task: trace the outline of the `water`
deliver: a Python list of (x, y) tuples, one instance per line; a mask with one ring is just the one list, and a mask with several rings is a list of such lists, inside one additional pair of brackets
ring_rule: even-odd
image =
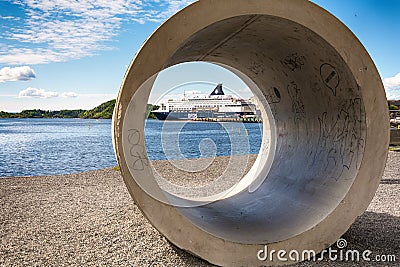
[[(28, 176), (66, 174), (106, 168), (117, 165), (112, 145), (111, 132), (111, 120), (48, 119), (0, 119), (0, 177), (11, 176)], [(165, 123), (149, 119), (146, 123), (146, 144), (148, 155), (151, 160), (207, 157), (212, 156), (224, 156), (232, 154), (257, 154), (261, 144), (261, 135), (260, 124), (247, 124), (225, 123), (223, 128), (219, 123), (204, 123), (200, 122), (192, 123), (170, 122)], [(247, 138), (246, 129), (250, 143), (250, 147), (246, 149)], [(177, 147), (171, 146), (173, 142), (179, 143)], [(163, 128), (167, 130), (162, 137), (161, 133)], [(241, 134), (238, 133), (238, 128), (241, 128)], [(233, 147), (230, 140), (234, 143)]]
[(148, 120), (146, 123), (146, 145), (149, 158), (151, 160), (167, 159), (172, 160), (186, 158), (195, 158), (215, 156), (241, 155), (248, 154), (258, 154), (262, 140), (261, 131), (262, 124), (254, 123), (223, 123), (223, 124), (208, 122), (191, 122), (185, 123), (172, 121), (163, 123), (156, 120)]
[(114, 154), (111, 139), (111, 120), (52, 119), (0, 119), (0, 176), (23, 176), (42, 175), (63, 174), (80, 172), (105, 168), (117, 165)]

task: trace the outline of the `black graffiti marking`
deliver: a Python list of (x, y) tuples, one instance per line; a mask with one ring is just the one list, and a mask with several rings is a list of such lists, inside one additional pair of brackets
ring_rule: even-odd
[(280, 102), (281, 96), (281, 95), (278, 89), (279, 88), (274, 87), (273, 88), (275, 95), (279, 100)]
[(340, 77), (335, 67), (328, 63), (325, 63), (320, 66), (320, 75), (323, 82), (332, 92), (335, 97), (337, 93), (337, 89), (340, 83)]
[(318, 119), (319, 123), (319, 128), (318, 151), (314, 157), (314, 163), (321, 160), (325, 165), (324, 169), (327, 170), (331, 167), (334, 171), (339, 166), (340, 170), (339, 172), (331, 173), (331, 177), (337, 181), (341, 178), (345, 170), (350, 170), (353, 164), (357, 168), (360, 160), (360, 156), (363, 149), (365, 141), (362, 134), (362, 125), (364, 114), (362, 107), (362, 101), (359, 97), (354, 99), (345, 101), (341, 106), (336, 117), (329, 117), (328, 112), (324, 112)]
[(140, 136), (141, 136), (139, 131), (135, 129), (130, 129), (132, 130), (128, 130), (128, 141), (131, 145), (135, 145), (135, 146), (139, 144), (140, 140)]
[(135, 129), (130, 129), (132, 130), (128, 130), (128, 143), (131, 145), (130, 150), (130, 155), (133, 159), (131, 166), (134, 170), (143, 171), (145, 167), (145, 166), (149, 166), (149, 162), (147, 156), (146, 158), (145, 148), (144, 146), (140, 144), (141, 138), (141, 134), (139, 130)]
[(257, 62), (253, 62), (249, 69), (251, 71), (256, 75), (261, 74), (263, 74), (265, 72), (265, 68), (263, 63)]
[(276, 104), (281, 102), (281, 95), (278, 88), (274, 87), (273, 87), (268, 90), (265, 95), (266, 99), (269, 104)]
[(277, 122), (277, 119), (276, 114), (277, 116), (277, 110), (275, 104), (277, 104), (281, 102), (281, 95), (278, 88), (276, 87), (272, 87), (264, 94), (267, 101), (270, 106), (271, 111), (273, 116)]
[(282, 64), (292, 71), (301, 70), (305, 63), (306, 58), (303, 56), (299, 56), (298, 53), (294, 53), (286, 57), (282, 60), (281, 61)]
[(295, 82), (291, 82), (287, 87), (287, 90), (290, 97), (292, 101), (292, 110), (294, 114), (295, 112), (296, 118), (300, 118), (304, 117), (305, 113), (305, 107), (302, 99), (301, 92), (300, 88), (298, 86)]
[(302, 128), (303, 124), (308, 136), (308, 129), (306, 123), (304, 122), (305, 116), (305, 107), (302, 98), (301, 90), (295, 82), (291, 82), (287, 87), (287, 90), (292, 102), (292, 111), (294, 115), (293, 121), (295, 126), (294, 131), (296, 135), (297, 140), (300, 140), (300, 132)]
[(334, 71), (332, 71), (330, 75), (326, 78), (325, 82), (328, 83), (332, 80), (332, 77), (333, 79), (336, 75), (336, 72)]

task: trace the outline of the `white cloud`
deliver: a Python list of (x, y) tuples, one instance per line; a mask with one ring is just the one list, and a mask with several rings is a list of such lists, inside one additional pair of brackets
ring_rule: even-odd
[(397, 75), (383, 79), (383, 83), (386, 90), (387, 99), (392, 100), (399, 100), (400, 98), (400, 73), (397, 74)]
[(392, 77), (387, 78), (383, 79), (383, 83), (386, 90), (391, 89), (399, 88), (400, 90), (400, 73), (398, 73), (398, 74)]
[(55, 98), (60, 96), (64, 98), (76, 98), (81, 95), (79, 95), (74, 92), (66, 92), (60, 93), (51, 91), (47, 91), (43, 89), (34, 88), (32, 87), (28, 87), (28, 88), (19, 92), (18, 97), (21, 98)]
[(189, 0), (178, 1), (174, 0), (115, 0), (111, 1), (97, 0), (79, 0), (75, 1), (55, 0), (15, 0), (13, 4), (20, 5), (25, 11), (27, 17), (21, 17), (24, 24), (23, 28), (19, 26), (0, 33), (0, 38), (5, 38), (13, 43), (6, 51), (0, 50), (0, 63), (11, 64), (38, 64), (67, 61), (93, 55), (102, 50), (112, 49), (107, 42), (111, 41), (121, 30), (122, 23), (127, 22), (144, 23), (148, 21), (160, 22), (187, 5), (195, 1)]
[(0, 84), (1, 82), (14, 81), (27, 81), (35, 78), (37, 76), (36, 75), (33, 69), (28, 66), (24, 66), (20, 67), (13, 67), (15, 68), (5, 67), (0, 69)]
[(60, 93), (48, 91), (47, 90), (29, 87), (27, 89), (20, 91), (18, 97), (21, 98), (25, 98), (23, 97), (30, 98), (51, 98), (58, 97)]
[(13, 65), (30, 64), (39, 64), (63, 61), (61, 60), (63, 57), (62, 52), (58, 52), (46, 49), (42, 49), (20, 48), (9, 48), (8, 51), (0, 50), (0, 63)]
[(61, 94), (62, 97), (67, 98), (74, 98), (78, 97), (78, 94), (74, 92), (65, 92)]
[(199, 90), (187, 90), (186, 92), (186, 89), (184, 93), (187, 95), (198, 95), (203, 93), (204, 95), (204, 93)]
[(400, 100), (400, 88), (392, 88), (394, 89), (390, 89), (386, 90), (387, 99), (390, 100)]
[(0, 14), (0, 19), (7, 20), (13, 20), (17, 21), (21, 19), (19, 17), (9, 16), (1, 16)]

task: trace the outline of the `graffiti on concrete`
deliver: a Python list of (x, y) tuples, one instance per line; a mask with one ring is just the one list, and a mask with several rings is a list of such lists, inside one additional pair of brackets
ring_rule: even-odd
[(332, 92), (335, 97), (337, 93), (337, 89), (340, 83), (340, 77), (335, 67), (328, 63), (325, 63), (320, 66), (320, 73), (321, 79), (326, 87), (328, 87)]
[(129, 154), (132, 158), (132, 162), (130, 167), (134, 170), (141, 171), (147, 166), (149, 166), (149, 162), (145, 152), (145, 147), (141, 144), (141, 140), (142, 136), (140, 131), (136, 129), (131, 129), (129, 130), (128, 131), (128, 142), (130, 145), (129, 150)]
[(294, 53), (286, 57), (282, 60), (281, 61), (282, 64), (289, 69), (294, 72), (294, 71), (301, 70), (302, 68), (305, 64), (306, 58), (303, 56), (298, 55), (298, 53)]
[(328, 169), (337, 170), (338, 165), (340, 170), (330, 174), (336, 181), (340, 179), (345, 171), (350, 169), (353, 166), (357, 168), (364, 148), (365, 137), (363, 135), (363, 124), (365, 115), (361, 98), (355, 98), (343, 102), (339, 109), (339, 111), (335, 116), (329, 115), (331, 113), (325, 112), (318, 118), (319, 124), (319, 130), (318, 149), (313, 162), (322, 161), (325, 165), (325, 170), (329, 173)]

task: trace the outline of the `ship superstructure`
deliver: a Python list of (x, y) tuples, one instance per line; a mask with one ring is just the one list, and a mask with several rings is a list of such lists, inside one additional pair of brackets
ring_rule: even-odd
[(214, 90), (209, 95), (193, 94), (188, 96), (184, 95), (183, 99), (178, 100), (174, 99), (170, 99), (160, 104), (160, 108), (152, 113), (160, 120), (191, 120), (205, 118), (237, 118), (249, 116), (255, 116), (257, 113), (256, 105), (243, 99), (235, 98), (231, 95), (225, 95), (222, 84), (218, 84)]

